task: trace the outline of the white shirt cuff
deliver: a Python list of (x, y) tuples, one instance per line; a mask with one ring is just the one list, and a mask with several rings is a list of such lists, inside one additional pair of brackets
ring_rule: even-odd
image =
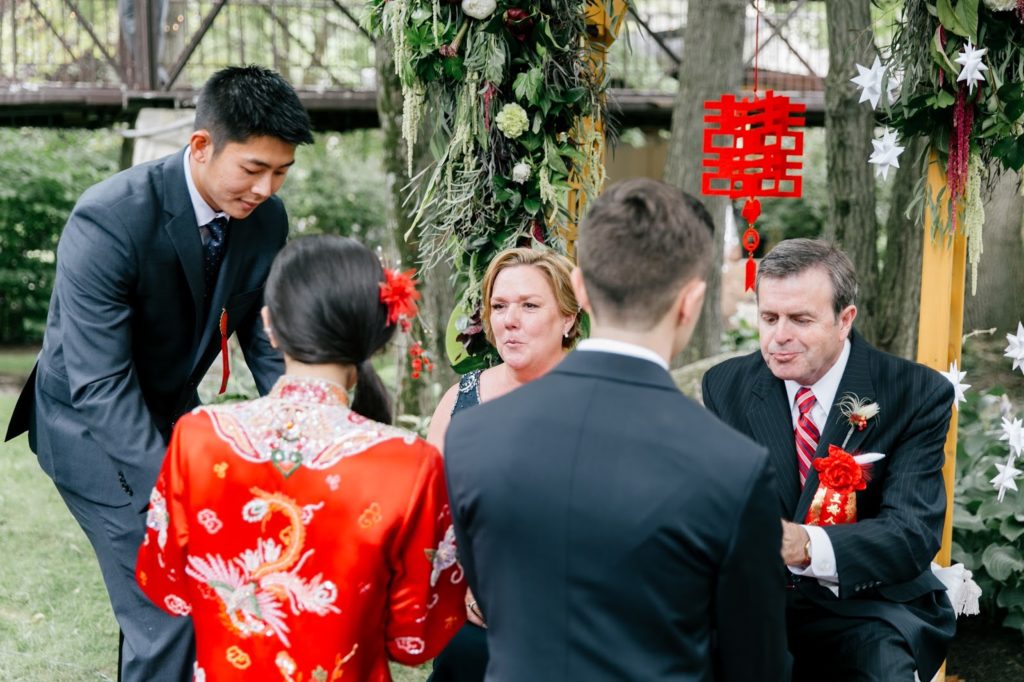
[(810, 541), (810, 546), (809, 550), (811, 561), (807, 567), (788, 567), (791, 572), (797, 575), (813, 577), (824, 583), (832, 583), (829, 587), (838, 585), (839, 580), (834, 551), (830, 538), (824, 529), (818, 526), (804, 525), (803, 528), (807, 531)]

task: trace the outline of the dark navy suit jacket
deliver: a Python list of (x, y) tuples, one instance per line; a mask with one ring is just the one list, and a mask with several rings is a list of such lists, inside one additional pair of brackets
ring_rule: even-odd
[(446, 466), (460, 560), (487, 620), (490, 657), (486, 679), (508, 682), (635, 680), (783, 680), (788, 674), (784, 618), (784, 575), (779, 552), (781, 537), (773, 475), (765, 450), (726, 426), (678, 391), (667, 371), (647, 360), (603, 352), (575, 351), (548, 374), (500, 398), (457, 413), (446, 433)]
[(258, 207), (247, 219), (230, 221), (228, 247), (209, 304), (204, 307), (205, 289), (201, 238), (186, 183), (181, 150), (162, 159), (125, 170), (87, 190), (78, 201), (62, 233), (57, 250), (57, 270), (41, 355), (11, 417), (7, 438), (29, 431), (30, 444), (45, 471), (60, 485), (92, 501), (113, 506), (131, 503), (141, 510), (156, 479), (174, 420), (198, 404), (196, 387), (220, 349), (219, 316), (226, 310), (229, 333), (236, 332), (260, 391), (265, 393), (283, 370), (281, 355), (270, 346), (259, 319), (263, 288), (272, 260), (287, 238), (287, 218), (282, 203), (274, 196)]
[[(915, 654), (921, 679), (930, 679), (941, 663), (956, 621), (941, 582), (930, 572), (930, 563), (938, 550), (947, 500), (943, 482), (944, 444), (952, 411), (953, 388), (940, 374), (924, 366), (876, 350), (855, 332), (851, 334), (851, 353), (836, 394), (836, 403), (847, 393), (878, 403), (880, 410), (863, 431), (854, 431), (846, 450), (886, 454), (886, 458), (873, 464), (868, 488), (856, 494), (858, 522), (825, 528), (835, 551), (839, 580), (839, 598), (812, 579), (793, 578), (799, 591), (814, 602), (839, 615), (884, 620), (901, 632)], [(784, 383), (772, 374), (759, 352), (724, 362), (708, 371), (703, 380), (704, 405), (727, 423), (769, 448), (777, 476), (779, 506), (783, 517), (802, 524), (818, 485), (817, 472), (812, 468), (803, 491), (799, 483), (791, 410)], [(841, 445), (850, 428), (833, 403), (815, 457), (826, 456), (829, 444)]]

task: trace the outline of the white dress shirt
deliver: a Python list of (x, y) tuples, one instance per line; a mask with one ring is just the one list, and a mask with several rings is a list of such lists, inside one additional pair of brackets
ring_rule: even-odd
[(579, 342), (575, 350), (582, 351), (598, 351), (628, 356), (653, 362), (667, 371), (668, 365), (665, 359), (650, 349), (639, 345), (617, 340), (602, 338), (589, 338)]
[[(809, 552), (811, 561), (807, 567), (788, 567), (794, 574), (815, 577), (838, 596), (838, 571), (833, 547), (826, 531), (818, 526), (804, 525), (810, 540)], [(810, 387), (817, 401), (808, 415), (818, 429), (819, 434), (823, 434), (828, 421), (830, 409), (835, 400), (837, 391), (850, 355), (851, 342), (847, 339), (838, 359), (823, 377)], [(785, 385), (791, 409), (791, 415), (795, 431), (800, 414), (796, 401), (796, 395), (802, 384), (786, 379)]]
[(204, 226), (216, 218), (221, 217), (230, 220), (226, 213), (215, 211), (203, 198), (199, 192), (193, 180), (190, 165), (190, 147), (186, 146), (183, 157), (185, 177), (188, 190), (203, 244), (205, 245), (210, 236), (208, 231)]

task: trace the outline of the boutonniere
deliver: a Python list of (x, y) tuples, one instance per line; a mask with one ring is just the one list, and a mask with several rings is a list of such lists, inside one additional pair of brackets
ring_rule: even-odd
[(855, 430), (862, 431), (867, 427), (868, 421), (878, 415), (880, 409), (877, 403), (861, 398), (848, 392), (843, 396), (838, 404), (841, 415), (850, 426), (842, 445), (844, 450)]
[(841, 447), (830, 443), (827, 456), (814, 460), (813, 465), (818, 474), (818, 486), (805, 519), (806, 524), (823, 526), (857, 522), (856, 493), (865, 489), (870, 479), (871, 464), (883, 458), (881, 453), (852, 454), (844, 449), (855, 431), (863, 431), (867, 426), (869, 420), (877, 416), (880, 410), (878, 404), (847, 393), (838, 404), (842, 417), (850, 426)]

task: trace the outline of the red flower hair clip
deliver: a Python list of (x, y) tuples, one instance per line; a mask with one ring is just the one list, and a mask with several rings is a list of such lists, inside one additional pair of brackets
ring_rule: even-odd
[(418, 309), (415, 302), (420, 298), (420, 294), (416, 289), (415, 270), (412, 269), (402, 272), (384, 267), (385, 282), (380, 283), (380, 301), (388, 307), (387, 325), (399, 323), (403, 331), (409, 331), (411, 324), (411, 320), (416, 316)]

